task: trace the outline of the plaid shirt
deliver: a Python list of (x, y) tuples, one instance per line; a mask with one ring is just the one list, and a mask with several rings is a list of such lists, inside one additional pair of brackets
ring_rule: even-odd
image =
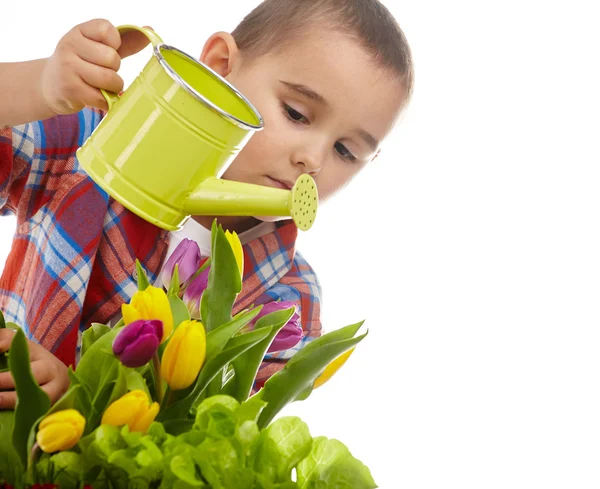
[[(78, 113), (0, 130), (0, 215), (12, 213), (17, 216), (17, 228), (0, 283), (0, 307), (7, 320), (19, 324), (30, 338), (40, 343), (68, 365), (74, 365), (79, 335), (93, 322), (107, 323), (133, 295), (137, 289), (133, 275), (136, 257), (140, 260), (152, 283), (156, 283), (168, 246), (169, 233), (139, 218), (106, 194), (82, 170), (75, 156), (76, 151), (101, 121), (102, 112), (87, 108)], [(320, 286), (312, 269), (295, 249), (297, 229), (291, 221), (283, 221), (272, 233), (243, 245), (245, 264), (243, 287), (234, 306), (234, 313), (248, 307), (278, 299), (295, 301), (298, 305), (304, 334), (302, 341), (292, 349), (267, 355), (255, 382), (258, 388), (307, 342), (320, 335)]]

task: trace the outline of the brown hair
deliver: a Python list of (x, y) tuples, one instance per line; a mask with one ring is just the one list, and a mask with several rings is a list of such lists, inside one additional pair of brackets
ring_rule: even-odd
[(276, 50), (282, 50), (305, 33), (307, 27), (314, 23), (318, 23), (348, 36), (360, 43), (378, 64), (395, 72), (401, 79), (406, 91), (406, 102), (410, 99), (413, 90), (414, 76), (411, 50), (404, 34), (389, 10), (377, 0), (265, 0), (248, 14), (234, 30), (232, 34), (240, 50), (251, 59)]

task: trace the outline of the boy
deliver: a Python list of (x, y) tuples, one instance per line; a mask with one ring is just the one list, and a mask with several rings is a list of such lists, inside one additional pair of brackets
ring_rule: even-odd
[[(184, 236), (199, 242), (204, 255), (209, 226), (215, 217), (227, 229), (238, 232), (244, 244), (245, 261), (244, 284), (233, 311), (281, 298), (298, 303), (305, 338), (296, 348), (266, 357), (256, 382), (259, 388), (298, 348), (320, 334), (319, 307), (320, 288), (313, 270), (294, 249), (297, 230), (290, 220), (274, 223), (247, 217), (194, 216), (180, 232), (168, 233), (136, 217), (102, 192), (80, 168), (74, 153), (97, 125), (107, 107), (98, 88), (119, 92), (124, 84), (117, 73), (121, 58), (141, 50), (147, 41), (135, 31), (121, 36), (107, 20), (94, 20), (75, 27), (61, 39), (54, 54), (46, 60), (0, 65), (0, 188), (0, 212), (16, 212), (18, 227), (0, 284), (0, 306), (8, 319), (22, 326), (30, 337), (33, 374), (54, 402), (68, 386), (65, 365), (74, 365), (78, 333), (92, 322), (109, 322), (137, 289), (131, 275), (138, 257), (154, 282), (168, 253)], [(231, 33), (218, 32), (208, 39), (199, 59), (227, 79), (255, 105), (264, 118), (265, 128), (254, 135), (225, 173), (222, 178), (288, 189), (303, 172), (314, 177), (322, 202), (339, 190), (376, 156), (381, 142), (391, 130), (411, 94), (413, 79), (411, 54), (406, 39), (389, 12), (376, 0), (265, 0)], [(0, 408), (11, 408), (15, 401), (11, 376), (5, 372), (0, 379)], [(12, 333), (0, 330), (0, 351), (8, 349)]]

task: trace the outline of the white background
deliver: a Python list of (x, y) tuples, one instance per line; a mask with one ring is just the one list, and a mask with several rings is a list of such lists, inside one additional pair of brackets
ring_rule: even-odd
[[(301, 415), (314, 434), (338, 438), (368, 465), (381, 488), (597, 488), (600, 484), (600, 335), (598, 330), (600, 281), (599, 186), (599, 32), (590, 2), (494, 2), (386, 0), (411, 42), (416, 66), (416, 87), (413, 102), (381, 157), (336, 198), (322, 208), (314, 228), (301, 237), (300, 247), (319, 274), (325, 292), (322, 319), (328, 331), (365, 318), (370, 333), (338, 375), (304, 402), (290, 406), (285, 413)], [(0, 21), (0, 62), (49, 56), (60, 37), (75, 24), (98, 16), (116, 23), (150, 24), (167, 42), (198, 56), (205, 38), (215, 30), (231, 30), (257, 0), (206, 2), (160, 1), (44, 2), (31, 0), (19, 7), (15, 1), (3, 6)], [(0, 219), (0, 264), (8, 252), (14, 221)], [(146, 61), (145, 54), (125, 62), (122, 73), (128, 83)]]

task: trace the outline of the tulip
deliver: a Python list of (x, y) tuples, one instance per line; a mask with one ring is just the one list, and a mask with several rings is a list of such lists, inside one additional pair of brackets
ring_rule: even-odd
[(169, 289), (171, 282), (176, 263), (178, 266), (178, 271), (180, 287), (184, 286), (199, 268), (201, 260), (200, 248), (196, 242), (185, 237), (177, 246), (163, 267), (161, 275), (162, 284), (165, 289)]
[(313, 390), (321, 386), (331, 378), (341, 367), (347, 360), (354, 350), (354, 347), (336, 358), (327, 366), (321, 374), (315, 381), (313, 385)]
[(285, 350), (294, 346), (302, 339), (303, 333), (299, 320), (300, 316), (297, 311), (297, 307), (295, 303), (291, 301), (272, 301), (264, 305), (258, 315), (249, 323), (248, 327), (253, 328), (256, 322), (262, 317), (273, 312), (291, 308), (292, 307), (296, 308), (292, 316), (285, 325), (278, 333), (267, 350), (269, 353), (279, 351)]
[(183, 300), (192, 318), (200, 318), (201, 316), (200, 311), (201, 297), (208, 284), (208, 279), (210, 267), (208, 267), (200, 273), (197, 277), (193, 279), (186, 289), (183, 296)]
[(143, 390), (132, 390), (117, 400), (110, 404), (104, 413), (101, 420), (101, 424), (118, 427), (128, 425), (130, 432), (140, 432), (145, 433), (156, 417), (159, 411), (159, 404), (155, 402), (151, 404), (148, 395)]
[(83, 433), (86, 422), (85, 418), (75, 409), (67, 409), (56, 412), (45, 417), (39, 425), (39, 429), (36, 438), (38, 444), (43, 451), (47, 453), (51, 453), (70, 449), (77, 444)]
[(174, 332), (163, 353), (161, 364), (161, 374), (164, 379), (172, 390), (180, 390), (189, 387), (195, 380), (204, 362), (206, 351), (206, 336), (204, 327), (201, 322), (193, 320), (186, 320), (181, 323)]
[(161, 320), (137, 320), (122, 328), (113, 341), (113, 353), (118, 357), (122, 364), (128, 367), (135, 368), (140, 367), (148, 363), (156, 352), (163, 336), (163, 325)]
[(235, 257), (241, 277), (243, 278), (243, 251), (241, 243), (238, 236), (235, 232), (231, 233), (228, 229), (225, 233), (225, 235), (231, 247)]
[(152, 286), (148, 286), (145, 290), (136, 292), (132, 298), (129, 304), (122, 304), (122, 313), (125, 324), (129, 324), (140, 319), (151, 320), (158, 320), (162, 321), (163, 329), (162, 343), (170, 336), (173, 329), (173, 319), (168, 297), (163, 289)]

